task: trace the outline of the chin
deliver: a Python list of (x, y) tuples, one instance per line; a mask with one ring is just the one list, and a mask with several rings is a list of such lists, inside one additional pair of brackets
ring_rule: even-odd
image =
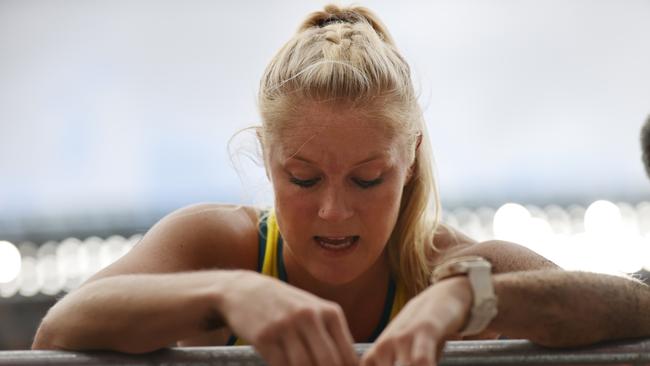
[(328, 285), (337, 286), (342, 286), (348, 284), (358, 278), (361, 275), (358, 273), (354, 273), (346, 272), (330, 268), (328, 268), (323, 271), (319, 271), (315, 273), (311, 273), (312, 276), (319, 281)]

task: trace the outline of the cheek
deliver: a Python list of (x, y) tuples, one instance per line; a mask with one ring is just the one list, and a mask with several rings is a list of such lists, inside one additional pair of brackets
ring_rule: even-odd
[(358, 210), (359, 216), (363, 218), (364, 225), (375, 238), (383, 242), (387, 241), (389, 236), (393, 229), (397, 220), (402, 194), (402, 187), (398, 184), (394, 184), (389, 187), (385, 187), (364, 198), (362, 202), (358, 206)]
[(305, 230), (312, 226), (308, 223), (314, 218), (310, 213), (314, 211), (312, 202), (313, 199), (291, 185), (291, 183), (279, 182), (274, 182), (275, 207), (276, 215), (282, 235), (287, 243), (297, 240), (305, 235)]
[(363, 207), (370, 207), (388, 209), (398, 209), (399, 207), (403, 189), (403, 177), (399, 174), (392, 173), (386, 180), (386, 181), (375, 189), (368, 189), (363, 196)]
[(310, 194), (309, 190), (303, 190), (289, 182), (274, 182), (274, 187), (275, 205), (277, 210), (280, 210), (289, 215), (304, 215), (312, 210), (312, 209), (315, 204), (314, 194)]

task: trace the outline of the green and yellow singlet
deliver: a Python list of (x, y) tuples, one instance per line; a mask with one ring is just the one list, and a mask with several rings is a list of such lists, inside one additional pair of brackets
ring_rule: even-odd
[[(259, 273), (279, 279), (284, 282), (287, 282), (287, 277), (282, 255), (283, 241), (280, 235), (274, 213), (272, 211), (260, 221), (259, 228), (259, 247), (258, 270)], [(397, 286), (392, 276), (391, 276), (382, 314), (381, 320), (375, 329), (372, 336), (365, 342), (374, 342), (389, 322), (396, 316), (406, 303), (405, 289), (399, 283)], [(228, 341), (227, 345), (247, 345), (247, 343), (235, 335), (231, 335)]]

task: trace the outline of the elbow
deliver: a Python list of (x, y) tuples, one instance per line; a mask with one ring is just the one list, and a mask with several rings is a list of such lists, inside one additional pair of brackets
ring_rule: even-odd
[(54, 334), (52, 326), (45, 320), (43, 320), (37, 330), (31, 347), (32, 350), (61, 350), (64, 348), (57, 346), (54, 342)]
[(63, 331), (57, 331), (58, 327), (52, 324), (46, 319), (44, 319), (37, 330), (31, 348), (33, 350), (49, 350), (70, 351), (93, 350), (109, 350), (131, 354), (140, 354), (154, 351), (164, 347), (157, 347), (147, 344), (139, 344), (136, 342), (130, 342), (126, 336), (119, 339), (111, 339), (107, 337), (102, 337), (98, 338), (87, 334), (83, 335), (67, 334)]
[(33, 342), (31, 346), (31, 350), (55, 350), (66, 351), (79, 350), (83, 349), (75, 339), (79, 338), (78, 336), (69, 332), (70, 330), (65, 328), (58, 322), (56, 318), (48, 314), (42, 321), (37, 330), (34, 336)]

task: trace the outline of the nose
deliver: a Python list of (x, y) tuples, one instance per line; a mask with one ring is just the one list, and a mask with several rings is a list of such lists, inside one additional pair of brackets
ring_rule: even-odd
[(325, 189), (320, 205), (318, 214), (321, 219), (328, 221), (332, 221), (336, 222), (345, 220), (353, 216), (354, 212), (352, 208), (347, 204), (344, 190), (340, 188), (330, 186)]

